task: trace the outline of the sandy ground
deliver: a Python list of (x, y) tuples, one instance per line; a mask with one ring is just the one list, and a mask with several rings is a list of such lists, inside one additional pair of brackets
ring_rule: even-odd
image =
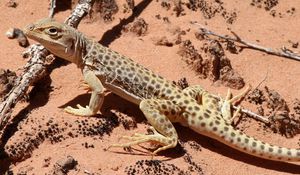
[[(187, 128), (175, 124), (180, 140), (180, 146), (161, 153), (153, 159), (148, 155), (146, 150), (136, 145), (132, 150), (125, 150), (120, 148), (104, 149), (113, 143), (124, 142), (124, 140), (119, 140), (120, 136), (147, 132), (148, 125), (138, 107), (112, 94), (106, 96), (103, 108), (97, 117), (86, 118), (74, 116), (63, 112), (63, 107), (78, 104), (87, 104), (89, 96), (81, 86), (82, 74), (73, 63), (54, 69), (46, 81), (42, 81), (31, 95), (28, 102), (21, 102), (16, 106), (13, 116), (21, 118), (16, 129), (12, 130), (6, 139), (5, 151), (9, 158), (2, 156), (0, 160), (0, 174), (8, 170), (14, 174), (53, 174), (56, 163), (71, 155), (77, 162), (76, 167), (67, 174), (198, 174), (215, 175), (260, 174), (269, 175), (300, 174), (300, 164), (276, 162), (253, 157), (237, 151), (211, 139), (193, 132)], [(124, 0), (118, 0), (119, 11), (111, 22), (105, 22), (99, 17), (82, 21), (78, 29), (88, 36), (102, 43), (108, 43), (110, 48), (132, 58), (136, 61), (170, 80), (178, 80), (185, 77), (190, 85), (199, 84), (212, 93), (225, 96), (228, 88), (220, 83), (213, 83), (209, 78), (203, 79), (191, 68), (178, 53), (180, 45), (175, 44), (170, 47), (155, 44), (157, 40), (164, 36), (169, 37), (176, 28), (186, 32), (182, 40), (190, 40), (201, 55), (201, 42), (194, 36), (198, 26), (190, 25), (189, 21), (196, 21), (219, 34), (230, 34), (228, 27), (242, 38), (255, 43), (273, 48), (280, 48), (284, 46), (296, 52), (300, 49), (293, 48), (291, 42), (296, 43), (300, 41), (299, 29), (300, 23), (299, 2), (291, 0), (265, 1), (270, 3), (279, 2), (270, 10), (265, 10), (265, 5), (249, 0), (242, 1), (234, 0), (228, 0), (222, 4), (223, 10), (210, 18), (206, 18), (200, 10), (193, 11), (184, 6), (184, 14), (177, 17), (173, 9), (167, 10), (160, 4), (164, 1), (155, 1), (143, 4), (140, 0), (135, 2), (141, 12), (138, 17), (143, 18), (148, 25), (148, 29), (142, 36), (138, 36), (131, 32), (123, 33), (116, 38), (115, 33), (109, 33), (114, 26), (118, 25), (121, 19), (127, 19), (132, 12), (123, 13)], [(291, 108), (295, 99), (300, 97), (300, 64), (296, 61), (271, 55), (250, 49), (245, 49), (235, 55), (225, 49), (225, 54), (229, 59), (233, 68), (244, 80), (246, 84), (250, 84), (255, 87), (264, 79), (260, 87), (266, 86), (278, 92)], [(20, 74), (27, 60), (20, 57), (24, 48), (18, 46), (16, 40), (8, 40), (4, 34), (10, 27), (22, 28), (28, 24), (48, 15), (48, 1), (16, 1), (18, 5), (15, 9), (7, 6), (8, 0), (2, 0), (0, 4), (1, 13), (0, 22), (0, 68), (13, 70)], [(266, 142), (287, 147), (300, 148), (298, 132), (291, 139), (272, 131), (260, 122), (253, 119), (245, 118), (236, 126), (246, 133)], [(57, 21), (63, 21), (70, 14), (71, 8), (54, 14)], [(236, 14), (232, 24), (221, 14), (225, 11), (229, 14)], [(256, 112), (256, 105), (246, 102), (242, 105)], [(216, 4), (216, 1), (200, 1), (211, 3)], [(152, 145), (144, 144), (146, 148)]]

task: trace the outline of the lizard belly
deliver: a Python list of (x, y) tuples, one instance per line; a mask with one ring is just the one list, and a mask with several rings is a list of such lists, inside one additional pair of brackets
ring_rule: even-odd
[(140, 103), (142, 99), (139, 97), (135, 95), (130, 93), (122, 88), (115, 85), (108, 83), (106, 83), (104, 84), (105, 88), (106, 88), (115, 94), (135, 104), (139, 105), (139, 103)]

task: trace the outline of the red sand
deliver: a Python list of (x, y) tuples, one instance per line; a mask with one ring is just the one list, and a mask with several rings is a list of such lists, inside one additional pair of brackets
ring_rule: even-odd
[[(109, 47), (133, 59), (163, 76), (171, 80), (177, 80), (185, 76), (191, 85), (200, 84), (211, 92), (225, 96), (227, 87), (212, 85), (211, 81), (200, 79), (196, 74), (182, 59), (177, 53), (178, 45), (172, 47), (158, 46), (154, 44), (155, 39), (167, 35), (171, 28), (179, 27), (183, 30), (192, 29), (183, 37), (192, 41), (195, 47), (199, 49), (194, 33), (198, 28), (188, 23), (192, 20), (196, 21), (221, 34), (229, 34), (228, 27), (242, 38), (255, 43), (259, 39), (259, 44), (274, 48), (280, 48), (284, 46), (291, 48), (289, 41), (300, 42), (299, 28), (300, 24), (300, 15), (299, 10), (300, 2), (291, 0), (280, 1), (274, 9), (283, 14), (282, 18), (270, 16), (270, 12), (250, 5), (251, 1), (227, 0), (224, 6), (227, 11), (237, 13), (237, 17), (233, 24), (228, 24), (220, 14), (210, 19), (205, 19), (199, 11), (191, 11), (184, 7), (186, 15), (177, 17), (172, 10), (167, 11), (161, 7), (160, 2), (153, 1), (142, 12), (140, 16), (149, 24), (147, 33), (143, 36), (138, 37), (132, 34), (123, 34), (112, 42)], [(84, 171), (101, 174), (125, 174), (125, 167), (133, 165), (140, 160), (151, 159), (151, 157), (134, 150), (132, 154), (119, 148), (114, 148), (109, 151), (103, 150), (111, 144), (125, 141), (117, 139), (124, 135), (130, 135), (136, 132), (145, 133), (148, 126), (138, 108), (114, 96), (109, 96), (105, 101), (104, 110), (109, 111), (112, 104), (117, 103), (116, 111), (124, 110), (115, 114), (129, 120), (136, 117), (138, 122), (136, 129), (125, 130), (122, 125), (115, 127), (109, 135), (105, 134), (100, 140), (98, 136), (79, 136), (75, 138), (69, 138), (53, 144), (47, 138), (36, 148), (29, 157), (10, 165), (14, 173), (24, 171), (30, 174), (44, 174), (50, 171), (56, 161), (70, 155), (78, 161), (77, 170), (71, 170), (69, 174), (85, 174)], [(241, 153), (218, 142), (195, 133), (184, 127), (176, 125), (180, 140), (185, 142), (182, 146), (192, 158), (192, 162), (201, 167), (204, 174), (218, 175), (253, 174), (279, 175), (288, 174), (300, 174), (300, 164), (275, 162), (257, 158)], [(231, 61), (233, 67), (244, 79), (246, 83), (255, 86), (262, 81), (268, 72), (268, 76), (261, 86), (266, 86), (279, 92), (290, 105), (294, 98), (300, 98), (300, 65), (297, 61), (270, 55), (250, 49), (244, 49), (240, 54), (232, 54), (226, 51), (226, 55)], [(47, 121), (51, 118), (56, 123), (60, 123), (59, 128), (65, 122), (75, 125), (76, 120), (82, 121), (86, 119), (67, 114), (62, 111), (62, 106), (88, 103), (89, 96), (85, 95), (83, 100), (76, 97), (86, 94), (84, 89), (80, 88), (82, 76), (80, 71), (73, 63), (56, 69), (50, 74), (52, 91), (45, 103), (45, 92), (39, 90), (31, 103), (39, 107), (34, 107), (28, 115), (28, 120), (38, 121), (43, 119)], [(21, 28), (28, 24), (48, 15), (48, 1), (16, 1), (19, 5), (15, 8), (10, 8), (5, 5), (8, 0), (0, 1), (1, 14), (0, 21), (0, 42), (0, 67), (20, 72), (22, 67), (26, 62), (20, 55), (24, 49), (18, 46), (17, 41), (7, 39), (4, 33), (11, 27)], [(299, 134), (290, 139), (270, 131), (265, 132), (256, 120), (240, 123), (242, 129), (248, 134), (269, 143), (295, 148), (299, 147)], [(119, 23), (119, 18), (127, 18), (130, 14), (122, 14), (122, 5), (126, 1), (118, 0), (119, 12), (111, 23), (106, 23), (102, 20), (91, 22), (88, 18), (80, 23), (79, 30), (96, 40), (100, 40), (103, 34), (114, 26)], [(180, 147), (176, 147), (153, 157), (167, 164), (172, 164), (184, 171), (189, 171), (189, 165), (196, 169), (184, 159), (184, 154), (180, 154)], [(35, 132), (30, 124), (19, 123), (23, 126), (10, 139), (7, 144), (10, 144), (23, 137), (20, 133)], [(70, 9), (54, 15), (57, 20), (62, 21), (70, 14)], [(17, 104), (15, 115), (28, 104), (24, 102)], [(154, 16), (158, 14), (162, 17), (168, 16), (170, 23), (165, 23)], [(285, 12), (293, 7), (297, 8), (293, 16)], [(87, 143), (94, 146), (94, 148), (85, 148), (82, 144)], [(85, 118), (89, 121), (95, 122), (98, 118)], [(192, 144), (198, 145), (201, 149), (191, 148)], [(195, 171), (190, 174), (199, 174), (200, 170)], [(139, 150), (144, 150), (140, 147), (135, 146)], [(35, 124), (39, 122), (31, 122)]]

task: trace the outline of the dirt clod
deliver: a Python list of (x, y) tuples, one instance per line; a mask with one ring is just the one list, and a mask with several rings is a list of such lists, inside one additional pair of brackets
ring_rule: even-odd
[(267, 11), (271, 10), (273, 8), (278, 5), (279, 1), (280, 0), (252, 0), (251, 5), (254, 6), (258, 7), (259, 8), (263, 8)]
[(205, 43), (201, 49), (204, 53), (203, 58), (188, 39), (181, 44), (179, 49), (178, 54), (182, 56), (187, 63), (203, 78), (208, 78), (214, 82), (220, 80), (222, 84), (228, 87), (235, 89), (240, 89), (244, 87), (245, 83), (243, 79), (237, 72), (233, 70), (230, 61), (226, 56), (221, 44), (218, 41), (214, 40)]
[(148, 29), (148, 25), (144, 19), (142, 18), (137, 18), (134, 22), (129, 24), (123, 28), (123, 31), (127, 33), (128, 32), (134, 33), (135, 35), (140, 36), (145, 35)]
[(237, 17), (237, 13), (234, 11), (229, 11), (224, 7), (224, 3), (222, 1), (218, 1), (200, 0), (189, 0), (189, 2), (184, 5), (188, 6), (186, 7), (194, 11), (197, 11), (199, 8), (199, 10), (206, 19), (210, 19), (218, 15), (220, 15), (228, 24), (232, 24), (236, 21)]
[(19, 44), (21, 47), (25, 47), (29, 46), (29, 43), (26, 36), (24, 35), (23, 31), (17, 28), (11, 28), (6, 32), (6, 36), (10, 39), (18, 38), (17, 39), (17, 40)]
[(115, 14), (118, 12), (119, 8), (115, 0), (102, 0), (100, 1), (96, 1), (94, 5), (95, 11), (100, 13), (101, 18), (106, 22), (111, 21), (114, 19), (113, 16)]
[(53, 167), (52, 171), (49, 171), (51, 172), (46, 175), (67, 175), (69, 171), (75, 168), (78, 163), (72, 156), (68, 156), (66, 157), (61, 159), (56, 162)]
[(178, 86), (182, 89), (184, 89), (188, 87), (189, 85), (186, 78), (184, 77), (180, 79), (176, 82), (174, 80), (173, 83)]
[(9, 70), (0, 69), (0, 102), (2, 97), (3, 99), (3, 97), (10, 91), (14, 84), (16, 79), (16, 73)]
[(16, 3), (15, 0), (9, 0), (6, 4), (7, 7), (16, 8), (18, 5), (17, 1)]
[(257, 108), (259, 113), (262, 115), (264, 114), (268, 116), (270, 123), (270, 128), (276, 133), (280, 133), (280, 134), (285, 136), (286, 137), (292, 137), (299, 133), (300, 131), (300, 115), (297, 115), (297, 110), (298, 106), (297, 99), (295, 100), (293, 110), (294, 108), (294, 113), (290, 110), (288, 106), (286, 101), (282, 98), (280, 94), (274, 90), (270, 89), (266, 86), (265, 85), (264, 89), (256, 89), (247, 95), (247, 100), (251, 103), (258, 105)]

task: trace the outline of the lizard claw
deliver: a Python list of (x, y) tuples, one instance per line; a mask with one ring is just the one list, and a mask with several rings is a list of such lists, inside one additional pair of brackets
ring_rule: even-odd
[(75, 115), (82, 116), (90, 116), (95, 114), (93, 112), (88, 106), (84, 107), (80, 106), (82, 105), (77, 104), (77, 106), (76, 104), (77, 108), (72, 108), (74, 107), (69, 106), (65, 108), (64, 109), (65, 112)]

